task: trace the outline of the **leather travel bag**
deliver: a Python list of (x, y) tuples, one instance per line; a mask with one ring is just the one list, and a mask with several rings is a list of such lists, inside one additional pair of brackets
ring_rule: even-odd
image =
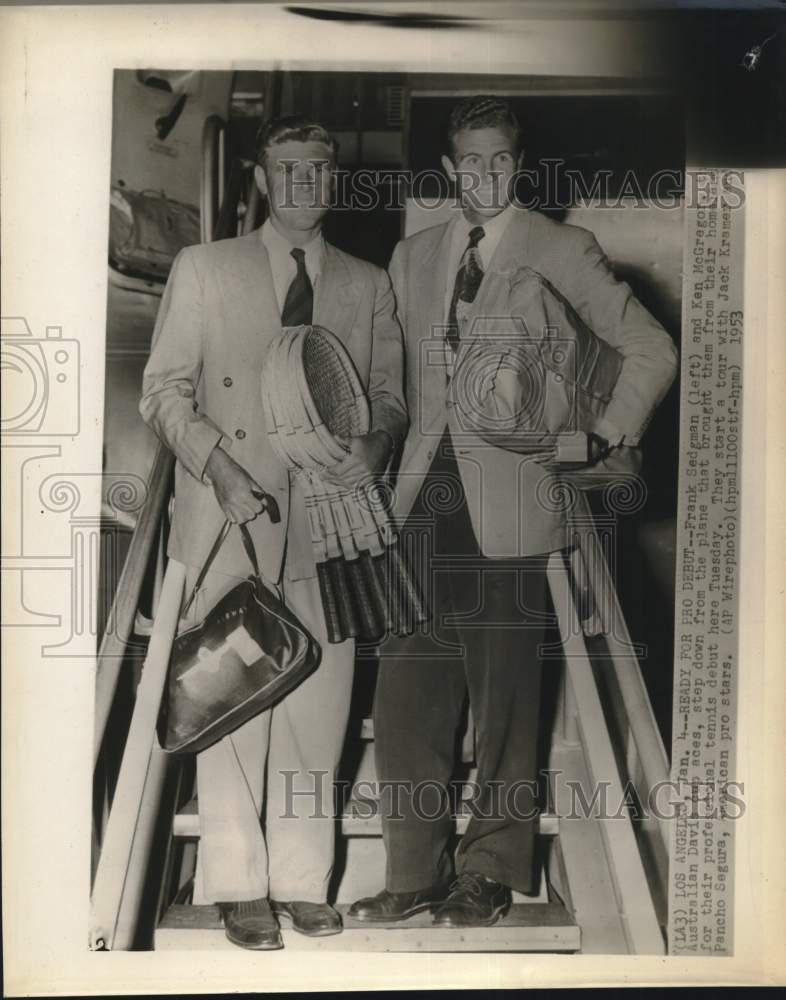
[[(263, 582), (248, 527), (239, 524), (244, 546), (254, 573), (227, 593), (200, 623), (179, 634), (173, 642), (164, 697), (158, 719), (157, 732), (161, 748), (168, 753), (189, 753), (202, 751), (287, 695), (320, 665), (321, 646), (286, 605), (281, 597)], [(227, 520), (212, 547), (181, 615), (185, 617), (213, 561), (232, 525)]]

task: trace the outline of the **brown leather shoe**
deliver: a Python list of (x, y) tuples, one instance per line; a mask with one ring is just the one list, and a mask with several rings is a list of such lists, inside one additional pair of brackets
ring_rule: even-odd
[(449, 891), (446, 884), (412, 892), (403, 892), (395, 893), (384, 889), (375, 896), (362, 898), (351, 905), (347, 915), (359, 921), (374, 922), (393, 922), (407, 919), (417, 913), (428, 910), (445, 899)]
[(511, 906), (512, 897), (510, 889), (498, 882), (479, 873), (465, 872), (457, 877), (445, 902), (436, 910), (433, 923), (434, 927), (449, 928), (460, 928), (493, 925)]
[(289, 919), (293, 929), (302, 934), (309, 936), (326, 936), (340, 933), (342, 929), (341, 917), (335, 909), (326, 903), (322, 904), (300, 901), (282, 901), (270, 900), (273, 911), (279, 918), (283, 916)]
[(274, 950), (284, 948), (278, 924), (267, 899), (261, 898), (251, 901), (234, 902), (218, 904), (224, 920), (226, 937), (233, 943), (241, 947), (256, 950)]

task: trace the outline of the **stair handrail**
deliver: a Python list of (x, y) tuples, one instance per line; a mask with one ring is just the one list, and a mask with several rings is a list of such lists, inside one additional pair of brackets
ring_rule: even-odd
[(161, 442), (157, 448), (147, 484), (145, 500), (140, 512), (113, 599), (110, 612), (97, 657), (95, 691), (93, 766), (97, 764), (109, 716), (116, 692), (125, 651), (131, 636), (143, 585), (161, 521), (161, 516), (169, 495), (169, 487), (174, 458), (171, 451)]
[[(580, 739), (585, 751), (587, 776), (594, 785), (602, 780), (614, 802), (623, 802), (625, 779), (615, 758), (598, 684), (580, 623), (581, 617), (575, 596), (575, 586), (561, 550), (548, 555), (547, 577), (565, 659), (565, 684), (571, 689), (573, 701), (578, 709), (577, 716)], [(664, 954), (664, 942), (654, 894), (640, 891), (648, 884), (644, 860), (631, 823), (623, 823), (602, 814), (597, 819), (628, 950), (630, 954)]]
[[(662, 930), (666, 934), (670, 836), (670, 822), (657, 808), (659, 790), (668, 786), (670, 776), (668, 759), (644, 679), (636, 648), (631, 640), (614, 581), (613, 571), (601, 540), (595, 518), (585, 492), (579, 488), (576, 492), (569, 517), (574, 550), (578, 552), (581, 579), (577, 589), (588, 589), (587, 609), (593, 613), (588, 634), (602, 636), (607, 652), (598, 662), (599, 668), (610, 662), (610, 674), (613, 680), (604, 709), (607, 727), (616, 729), (615, 754), (624, 782), (634, 788), (642, 807), (638, 825), (634, 826), (636, 841), (651, 899)], [(575, 580), (575, 567), (571, 559), (571, 577)], [(600, 679), (596, 677), (595, 684), (599, 689)]]
[[(610, 618), (605, 624), (604, 634), (628, 722), (628, 730), (636, 749), (647, 791), (661, 787), (670, 779), (668, 758), (647, 691), (639, 662), (635, 654), (608, 563), (600, 541), (592, 512), (584, 492), (578, 491), (574, 512), (585, 524), (594, 525), (587, 531), (578, 531), (578, 543), (586, 565), (594, 568), (595, 572), (590, 572), (589, 579), (595, 604), (604, 607)], [(670, 834), (668, 819), (658, 816), (658, 827), (663, 845), (668, 854)]]
[(151, 857), (152, 846), (168, 770), (177, 763), (159, 747), (156, 738), (156, 724), (164, 691), (172, 643), (177, 630), (186, 574), (185, 566), (171, 559), (167, 566), (161, 595), (121, 762), (117, 785), (105, 831), (92, 892), (89, 943), (92, 950), (130, 949), (136, 937), (144, 898), (143, 888)]

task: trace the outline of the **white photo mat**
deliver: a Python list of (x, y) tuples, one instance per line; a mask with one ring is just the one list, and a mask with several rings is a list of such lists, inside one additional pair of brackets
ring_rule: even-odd
[[(78, 399), (54, 396), (49, 434), (3, 444), (3, 560), (12, 569), (25, 561), (26, 573), (3, 575), (3, 886), (5, 978), (8, 995), (243, 991), (628, 984), (750, 984), (783, 981), (784, 864), (783, 859), (784, 784), (780, 763), (784, 751), (783, 588), (783, 398), (786, 178), (781, 170), (745, 172), (744, 415), (740, 448), (739, 650), (735, 779), (744, 782), (745, 815), (735, 823), (733, 958), (510, 955), (325, 954), (307, 964), (298, 953), (92, 953), (87, 948), (89, 894), (94, 662), (90, 621), (95, 612), (95, 591), (74, 608), (71, 603), (75, 518), (87, 538), (100, 510), (107, 254), (113, 70), (161, 65), (173, 68), (391, 68), (416, 71), (519, 72), (595, 76), (657, 73), (658, 65), (646, 66), (648, 48), (629, 45), (631, 31), (646, 34), (648, 25), (619, 19), (530, 19), (525, 34), (509, 31), (418, 34), (370, 26), (348, 32), (341, 25), (304, 21), (273, 5), (4, 8), (0, 11), (0, 110), (2, 114), (2, 316), (23, 317), (39, 341), (60, 328), (65, 350), (78, 358)], [(75, 616), (84, 624), (66, 639), (61, 624)], [(57, 477), (78, 485), (78, 496), (64, 496)], [(68, 641), (59, 653), (41, 649)], [(58, 516), (68, 503), (71, 517)]]

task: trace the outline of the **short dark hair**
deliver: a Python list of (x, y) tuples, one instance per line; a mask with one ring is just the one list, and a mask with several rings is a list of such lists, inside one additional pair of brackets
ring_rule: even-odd
[(457, 133), (462, 130), (506, 126), (514, 132), (517, 155), (521, 150), (521, 128), (517, 117), (507, 100), (491, 95), (479, 95), (462, 100), (451, 111), (447, 133), (447, 151), (451, 159), (455, 159), (455, 149), (454, 140)]
[(335, 163), (337, 158), (338, 144), (323, 125), (307, 116), (299, 114), (294, 114), (271, 119), (262, 124), (257, 134), (255, 148), (256, 157), (259, 164), (264, 166), (266, 151), (270, 146), (289, 141), (298, 141), (303, 142), (314, 141), (323, 143), (330, 148)]

